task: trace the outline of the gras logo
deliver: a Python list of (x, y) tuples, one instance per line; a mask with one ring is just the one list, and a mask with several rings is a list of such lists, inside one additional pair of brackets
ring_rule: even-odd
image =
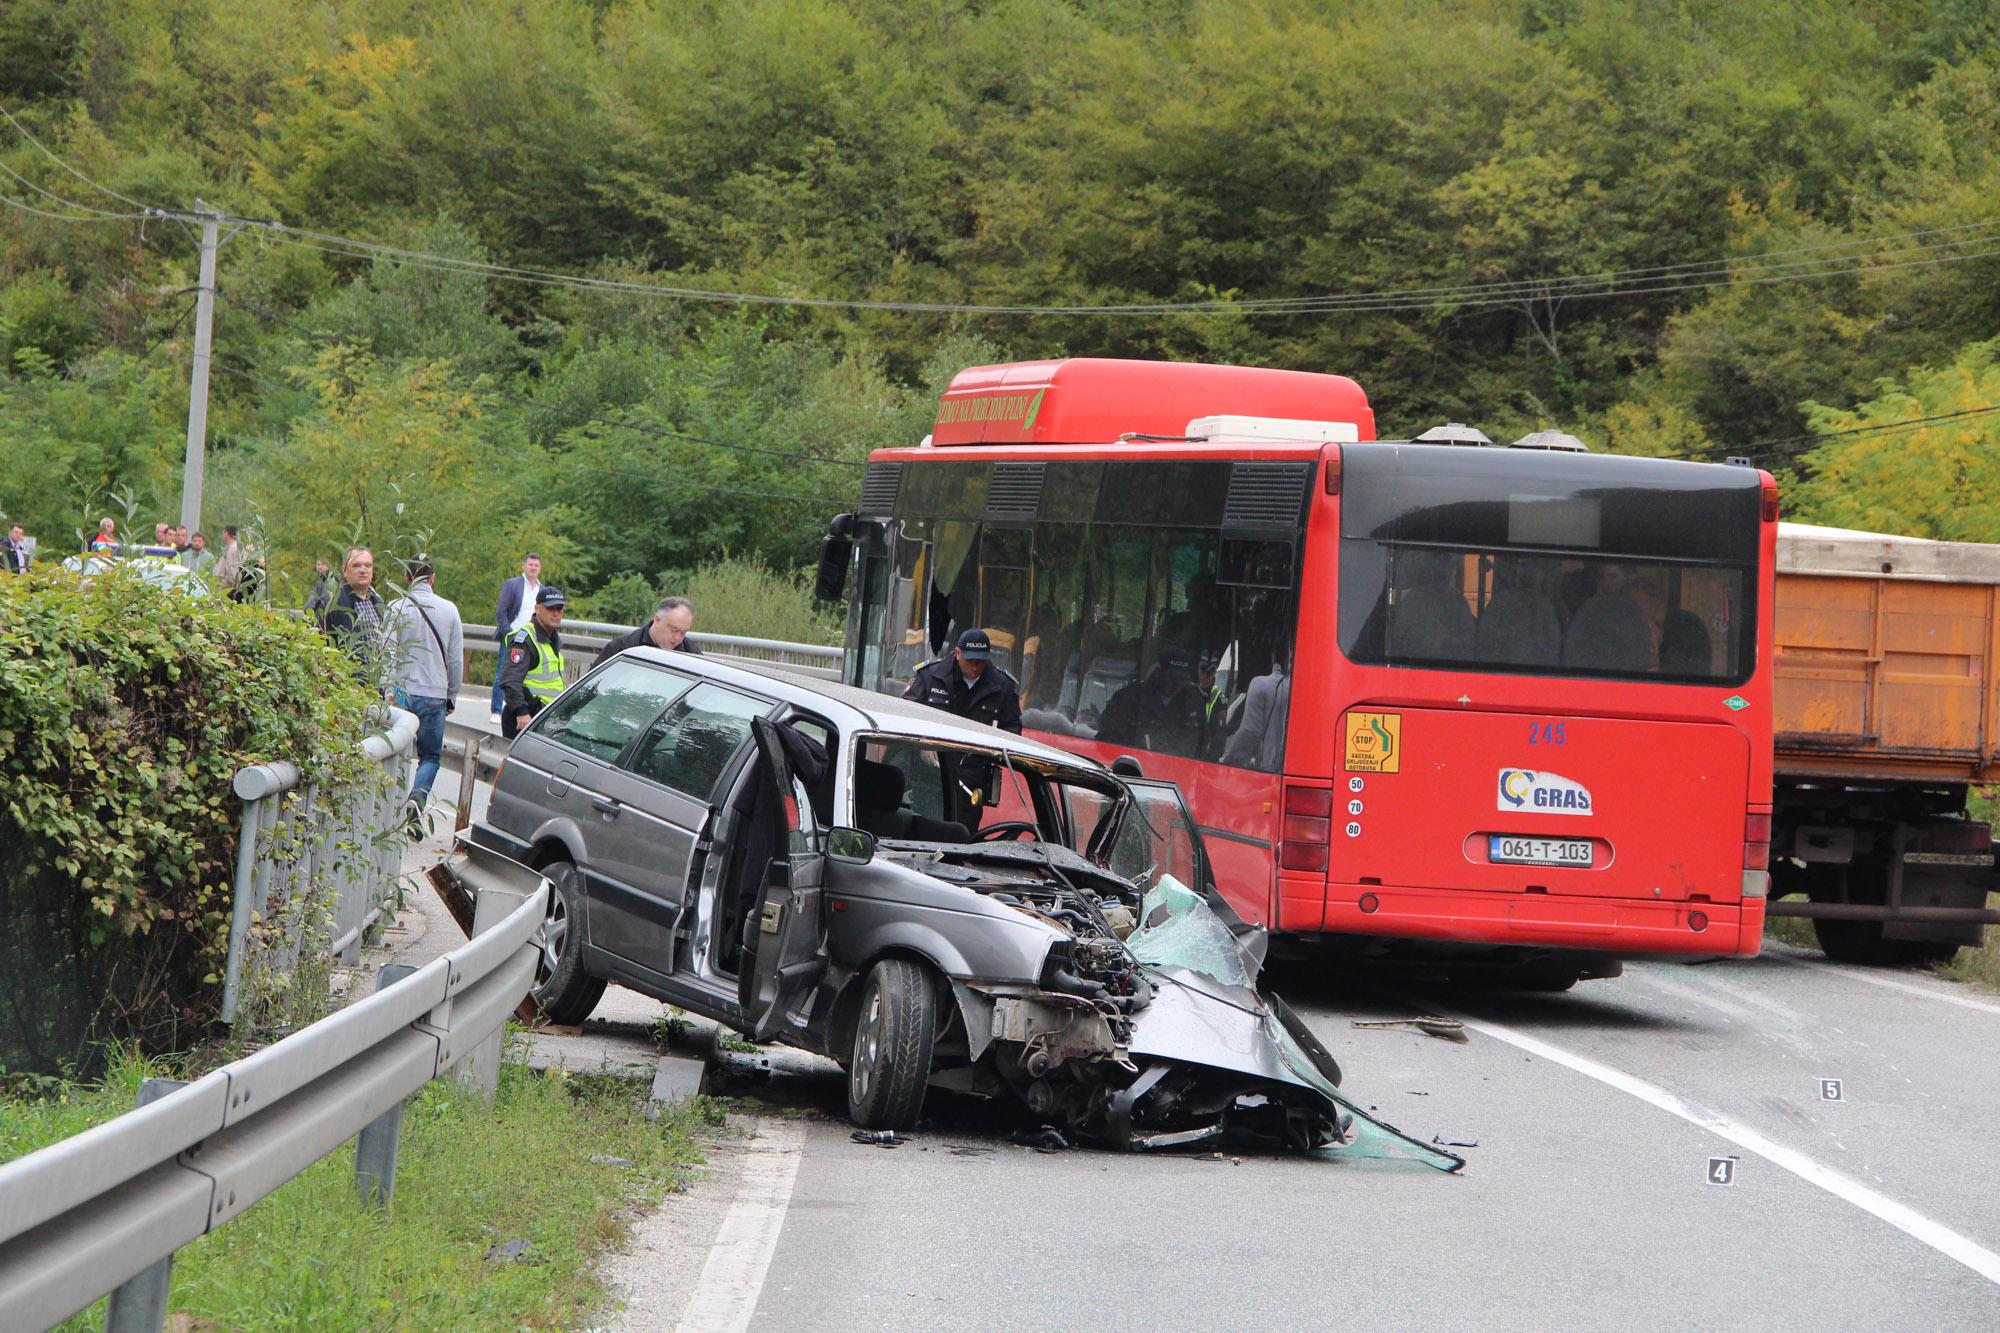
[(1502, 811), (1522, 811), (1579, 816), (1588, 816), (1593, 813), (1591, 793), (1583, 785), (1549, 772), (1503, 768), (1499, 773), (1496, 808)]

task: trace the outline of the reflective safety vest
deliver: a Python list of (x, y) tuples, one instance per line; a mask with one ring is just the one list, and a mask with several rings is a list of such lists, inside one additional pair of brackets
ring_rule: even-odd
[(537, 661), (522, 680), (523, 689), (531, 696), (539, 699), (545, 704), (555, 699), (564, 689), (564, 656), (559, 650), (542, 639), (530, 625), (524, 630), (517, 633), (513, 641), (537, 651)]

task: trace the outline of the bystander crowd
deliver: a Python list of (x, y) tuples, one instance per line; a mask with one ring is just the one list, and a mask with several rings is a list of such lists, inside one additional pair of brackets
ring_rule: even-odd
[(344, 584), (325, 616), (324, 627), (330, 639), (353, 657), (371, 683), (379, 684), (381, 679), (383, 637), (385, 622), (383, 601), (374, 588), (374, 563), (372, 550), (358, 545), (345, 553), (341, 573)]
[(217, 563), (217, 559), (214, 553), (208, 549), (206, 535), (200, 532), (194, 532), (191, 537), (187, 548), (180, 556), (181, 563), (197, 575), (206, 578), (211, 575)]
[(316, 557), (311, 581), (303, 607), (307, 615), (316, 621), (322, 623), (336, 596), (339, 584), (328, 561), (323, 557)]
[(227, 595), (234, 597), (237, 586), (241, 578), (246, 553), (239, 539), (237, 525), (227, 524), (224, 528), (224, 546), (215, 564), (213, 576), (215, 584)]
[(600, 651), (598, 661), (603, 661), (631, 648), (650, 646), (665, 650), (699, 655), (699, 650), (688, 637), (694, 620), (694, 607), (685, 597), (671, 596), (662, 600), (649, 620), (636, 628), (607, 642)]
[(417, 766), (406, 812), (413, 831), (421, 828), (421, 818), (440, 767), (446, 715), (452, 711), (463, 679), (463, 630), (458, 606), (435, 593), (435, 569), (428, 556), (420, 555), (407, 562), (408, 592), (390, 608), (387, 641), (393, 652), (392, 670), (397, 704), (415, 714), (419, 722), (416, 737)]
[(510, 739), (563, 690), (566, 664), (562, 649), (560, 631), (567, 600), (559, 588), (543, 585), (537, 593), (529, 622), (502, 642), (498, 682), (503, 694), (502, 735)]
[[(504, 644), (513, 633), (527, 624), (533, 614), (540, 586), (541, 558), (538, 553), (530, 552), (522, 558), (521, 573), (503, 581), (499, 596), (494, 623), (496, 640)], [(496, 672), (491, 701), (492, 721), (500, 723), (503, 703), (503, 692)]]

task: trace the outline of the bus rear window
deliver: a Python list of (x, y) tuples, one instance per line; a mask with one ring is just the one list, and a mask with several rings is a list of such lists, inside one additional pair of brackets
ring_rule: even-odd
[(1755, 580), (1760, 518), (1757, 473), (1742, 470), (1618, 458), (1530, 455), (1421, 446), (1350, 447), (1346, 452), (1339, 584), (1341, 649), (1356, 663), (1461, 670), (1735, 685), (1747, 680), (1754, 664)]

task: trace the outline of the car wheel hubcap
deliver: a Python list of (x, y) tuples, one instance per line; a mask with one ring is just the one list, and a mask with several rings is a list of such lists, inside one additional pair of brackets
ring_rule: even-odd
[(870, 988), (861, 1022), (851, 1074), (852, 1091), (856, 1102), (865, 1102), (874, 1081), (875, 1067), (880, 1055), (882, 1002), (879, 988)]
[(566, 902), (560, 891), (552, 888), (550, 903), (543, 927), (543, 940), (537, 967), (536, 985), (538, 989), (546, 984), (560, 965), (567, 937), (567, 915)]

